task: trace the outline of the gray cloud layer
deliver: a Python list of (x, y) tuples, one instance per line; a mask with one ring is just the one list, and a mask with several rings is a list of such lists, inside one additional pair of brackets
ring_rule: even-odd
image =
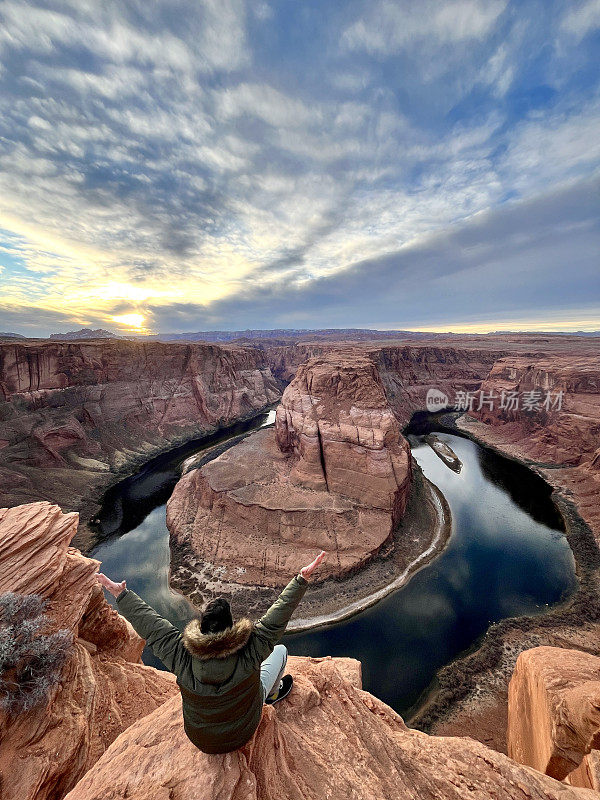
[(154, 309), (156, 329), (189, 330), (195, 323), (205, 329), (224, 327), (280, 327), (285, 323), (298, 327), (320, 327), (323, 318), (340, 327), (382, 325), (399, 328), (498, 319), (498, 308), (502, 309), (503, 318), (530, 319), (563, 319), (556, 312), (577, 310), (598, 312), (600, 293), (600, 271), (597, 264), (600, 251), (599, 179), (579, 183), (528, 203), (518, 203), (481, 216), (459, 230), (437, 236), (426, 244), (410, 246), (382, 258), (362, 262), (339, 274), (294, 287), (283, 280), (267, 289), (257, 286), (213, 305), (209, 313), (195, 304), (182, 304), (170, 309)]
[(600, 17), (598, 0), (565, 3), (533, 0), (461, 0), (410, 2), (269, 3), (257, 0), (160, 0), (154, 3), (81, 0), (5, 1), (0, 8), (0, 229), (0, 278), (2, 284), (0, 327), (47, 333), (66, 315), (75, 324), (109, 325), (110, 315), (139, 311), (154, 329), (286, 325), (431, 325), (478, 314), (498, 317), (520, 310), (529, 317), (598, 300), (589, 252), (597, 232), (588, 216), (595, 203), (584, 182), (600, 168), (600, 98), (593, 67)]

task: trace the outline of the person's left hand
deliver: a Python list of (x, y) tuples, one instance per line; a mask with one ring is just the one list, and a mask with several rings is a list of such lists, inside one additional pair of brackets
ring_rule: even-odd
[(96, 578), (99, 584), (112, 594), (116, 598), (126, 587), (126, 582), (124, 579), (122, 582), (118, 583), (111, 580), (105, 575), (101, 573), (97, 573)]

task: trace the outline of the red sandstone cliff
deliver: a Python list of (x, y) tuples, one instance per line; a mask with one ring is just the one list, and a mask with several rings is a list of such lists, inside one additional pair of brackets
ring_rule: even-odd
[(447, 395), (452, 402), (457, 391), (476, 390), (487, 376), (494, 363), (506, 352), (490, 341), (486, 347), (431, 346), (383, 347), (372, 354), (377, 362), (388, 400), (402, 425), (406, 425), (414, 412), (426, 410), (426, 397), (429, 389), (437, 389)]
[(410, 451), (386, 399), (375, 363), (368, 356), (335, 352), (325, 357), (313, 359), (299, 369), (297, 376), (287, 388), (278, 409), (275, 428), (257, 432), (201, 468), (191, 471), (179, 481), (167, 505), (167, 523), (175, 546), (190, 546), (200, 582), (231, 593), (240, 584), (271, 586), (285, 583), (303, 561), (309, 561), (320, 548), (331, 553), (320, 574), (342, 576), (369, 560), (386, 541), (405, 510), (411, 479)]
[(524, 652), (519, 656), (509, 689), (508, 722), (508, 752), (512, 758), (560, 780), (565, 779), (572, 785), (596, 789), (600, 788), (598, 766), (600, 742), (600, 658), (579, 651), (549, 647), (537, 647)]
[(42, 502), (0, 510), (0, 593), (39, 594), (47, 601), (46, 613), (51, 621), (49, 631), (67, 628), (76, 638), (58, 682), (53, 689), (48, 703), (10, 719), (0, 711), (0, 787), (3, 800), (57, 800), (72, 787), (123, 730), (177, 693), (176, 685), (170, 675), (142, 665), (140, 658), (144, 643), (127, 623), (107, 604), (94, 576), (100, 562), (84, 557), (69, 544), (77, 529), (77, 513), (62, 514), (58, 507)]
[(363, 343), (314, 341), (283, 345), (274, 345), (267, 342), (261, 344), (274, 377), (287, 383), (293, 379), (299, 367), (310, 359), (325, 356), (336, 351), (344, 351), (349, 358), (354, 353), (371, 356), (377, 363), (381, 377), (386, 385), (390, 402), (395, 398), (399, 409), (408, 402), (402, 421), (407, 421), (414, 410), (424, 410), (426, 390), (432, 386), (445, 390), (453, 388), (476, 388), (485, 377), (496, 360), (510, 352), (522, 349), (524, 343), (508, 341), (502, 337), (468, 337), (460, 340), (454, 339), (437, 342), (406, 341), (390, 344), (367, 342)]
[(12, 505), (42, 498), (58, 503), (65, 509), (87, 509), (85, 502), (91, 494), (98, 495), (114, 478), (114, 473), (129, 469), (168, 446), (251, 415), (275, 401), (281, 395), (262, 353), (256, 349), (204, 344), (174, 344), (103, 340), (84, 342), (0, 343), (0, 505)]
[(294, 379), (285, 391), (277, 411), (275, 431), (277, 444), (282, 452), (292, 454), (294, 458), (290, 479), (293, 484), (351, 498), (365, 505), (391, 511), (393, 524), (404, 514), (410, 477), (410, 451), (388, 402), (376, 365), (372, 359), (360, 353), (343, 351), (312, 359), (300, 367)]
[(570, 787), (518, 764), (470, 739), (431, 737), (408, 728), (394, 711), (361, 688), (359, 663), (350, 659), (290, 658), (289, 665), (296, 678), (291, 696), (275, 707), (265, 707), (259, 729), (248, 746), (225, 756), (208, 756), (198, 752), (186, 738), (182, 727), (180, 703), (174, 698), (124, 732), (69, 794), (66, 800), (167, 800), (284, 800), (384, 800), (466, 800), (572, 800), (596, 797), (595, 793)]

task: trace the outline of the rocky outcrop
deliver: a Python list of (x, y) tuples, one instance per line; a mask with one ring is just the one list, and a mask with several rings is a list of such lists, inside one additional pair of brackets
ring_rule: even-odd
[(592, 750), (590, 753), (584, 756), (580, 765), (567, 776), (565, 783), (574, 786), (591, 789), (600, 793), (600, 750)]
[(84, 523), (96, 512), (90, 497), (96, 497), (121, 474), (167, 447), (255, 414), (279, 398), (280, 392), (262, 353), (256, 349), (231, 346), (110, 340), (70, 342), (6, 342), (0, 345), (0, 505), (9, 506), (40, 498), (59, 503), (64, 510), (81, 510)]
[(307, 362), (286, 390), (277, 412), (275, 428), (257, 432), (199, 469), (193, 470), (180, 480), (167, 505), (167, 522), (174, 547), (189, 546), (197, 560), (198, 580), (221, 591), (232, 592), (236, 585), (275, 586), (286, 582), (304, 561), (310, 561), (321, 548), (331, 553), (320, 572), (320, 577), (341, 576), (359, 568), (381, 548), (404, 513), (411, 482), (410, 450), (387, 403), (375, 364), (367, 357), (346, 358), (337, 354)]
[(299, 368), (295, 378), (286, 390), (276, 413), (276, 440), (281, 452), (292, 454), (294, 461), (289, 480), (295, 485), (327, 492), (359, 501), (362, 505), (391, 511), (393, 524), (402, 517), (405, 507), (410, 475), (410, 451), (388, 402), (375, 363), (367, 356), (345, 352), (314, 359)]
[(73, 633), (74, 642), (58, 683), (52, 689), (48, 703), (11, 718), (0, 712), (0, 787), (3, 800), (59, 800), (95, 762), (119, 734), (135, 721), (152, 711), (178, 692), (172, 676), (143, 665), (140, 658), (144, 643), (125, 620), (108, 605), (94, 577), (100, 562), (85, 557), (69, 544), (77, 529), (77, 513), (63, 514), (57, 506), (41, 502), (0, 511), (0, 593), (39, 594), (47, 601), (46, 613), (50, 620), (48, 632), (65, 628)]
[[(508, 753), (513, 758), (561, 781), (581, 765), (584, 756), (600, 747), (600, 657), (573, 650), (545, 647), (537, 647), (524, 652), (519, 656), (509, 688), (508, 715)], [(578, 780), (585, 780), (582, 773)]]
[(591, 791), (571, 788), (520, 765), (470, 739), (432, 737), (407, 728), (400, 717), (387, 706), (360, 688), (359, 664), (349, 659), (291, 658), (289, 664), (296, 681), (290, 697), (275, 707), (265, 707), (259, 728), (250, 743), (238, 751), (222, 756), (207, 756), (197, 751), (184, 735), (179, 700), (172, 699), (124, 732), (69, 794), (66, 800), (132, 800), (200, 798), (208, 800), (332, 800), (393, 798), (397, 800), (463, 800), (466, 796), (479, 800), (528, 800), (571, 800), (595, 797)]

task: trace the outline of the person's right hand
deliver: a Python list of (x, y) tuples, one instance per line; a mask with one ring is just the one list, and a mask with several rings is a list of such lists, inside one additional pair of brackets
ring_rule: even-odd
[(110, 579), (105, 575), (101, 573), (96, 573), (96, 579), (99, 584), (108, 591), (116, 598), (126, 587), (126, 581), (119, 582), (115, 582)]
[(314, 571), (321, 563), (326, 555), (326, 551), (321, 551), (319, 555), (308, 565), (304, 567), (300, 570), (300, 575), (308, 581)]

